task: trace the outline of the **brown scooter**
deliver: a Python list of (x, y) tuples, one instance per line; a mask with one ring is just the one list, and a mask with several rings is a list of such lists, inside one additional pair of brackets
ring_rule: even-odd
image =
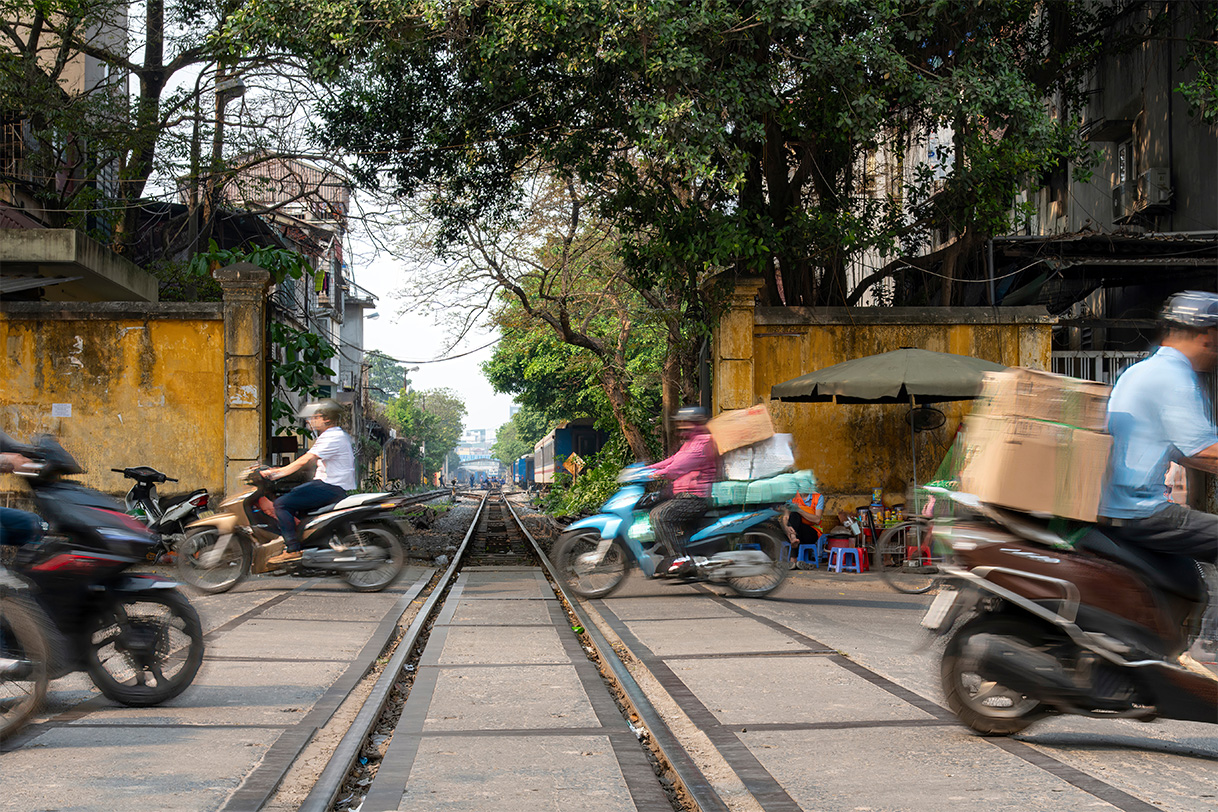
[(948, 705), (964, 724), (985, 735), (1011, 735), (1047, 714), (1062, 713), (1104, 718), (1171, 719), (1218, 723), (1218, 676), (1185, 655), (1198, 633), (1209, 595), (1197, 561), (1114, 543), (1096, 526), (1071, 546), (1032, 517), (982, 504), (969, 494), (945, 494), (978, 517), (936, 529), (936, 541), (952, 548), (951, 562), (942, 568), (943, 584), (922, 623), (947, 639), (940, 670)]
[(190, 524), (177, 552), (179, 573), (184, 581), (208, 593), (220, 593), (231, 589), (250, 573), (322, 575), (341, 575), (356, 591), (373, 592), (385, 589), (399, 577), (408, 558), (392, 513), (402, 502), (388, 493), (356, 494), (300, 517), (299, 529), (303, 552), (301, 559), (276, 567), (267, 561), (284, 550), (280, 528), (261, 468), (248, 469), (243, 478), (252, 488), (223, 502), (215, 515)]

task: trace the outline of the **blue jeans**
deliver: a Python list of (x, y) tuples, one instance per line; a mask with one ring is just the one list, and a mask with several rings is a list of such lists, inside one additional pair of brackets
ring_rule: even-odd
[(299, 516), (342, 499), (347, 494), (343, 488), (316, 479), (296, 487), (276, 500), (274, 506), (286, 550), (298, 552), (301, 548), (297, 533), (297, 521)]
[(35, 541), (39, 537), (41, 528), (41, 519), (35, 514), (20, 510), (8, 508), (0, 508), (0, 544), (11, 546), (20, 546)]

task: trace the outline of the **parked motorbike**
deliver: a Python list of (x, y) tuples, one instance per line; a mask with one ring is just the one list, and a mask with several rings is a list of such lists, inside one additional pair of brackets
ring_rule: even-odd
[[(631, 565), (636, 566), (649, 578), (664, 576), (656, 570), (669, 553), (655, 537), (648, 512), (663, 499), (656, 487), (647, 488), (652, 476), (646, 467), (638, 464), (627, 467), (619, 477), (623, 487), (602, 506), (600, 514), (572, 523), (560, 537), (552, 552), (553, 562), (575, 593), (588, 598), (603, 597), (618, 589)], [(724, 583), (740, 596), (761, 597), (773, 591), (786, 579), (787, 569), (783, 549), (788, 540), (774, 521), (782, 514), (772, 506), (750, 511), (711, 510), (704, 519), (710, 523), (690, 534), (685, 543), (694, 566), (692, 577), (681, 579)]]
[(941, 572), (946, 579), (922, 623), (947, 640), (940, 672), (949, 707), (967, 725), (985, 735), (1011, 735), (1048, 714), (1074, 714), (1100, 718), (1173, 719), (1218, 723), (1218, 677), (1189, 657), (1180, 659), (1197, 636), (1209, 596), (1197, 562), (1114, 542), (1096, 526), (1070, 546), (1035, 518), (983, 504), (967, 494), (945, 494), (978, 517), (935, 529), (938, 542), (950, 546), (952, 556)]
[(304, 552), (301, 559), (277, 567), (267, 561), (284, 550), (281, 533), (269, 489), (270, 481), (261, 474), (263, 467), (247, 470), (244, 479), (252, 488), (225, 500), (216, 514), (192, 523), (178, 549), (177, 562), (182, 579), (208, 593), (220, 593), (231, 589), (251, 573), (334, 575), (344, 578), (356, 591), (373, 592), (385, 589), (401, 575), (406, 563), (406, 552), (392, 512), (401, 502), (388, 493), (356, 494), (300, 517), (299, 533)]
[(150, 554), (149, 560), (163, 563), (172, 560), (172, 553), (177, 544), (183, 537), (186, 526), (208, 514), (209, 495), (207, 489), (197, 489), (190, 493), (163, 498), (158, 495), (156, 485), (168, 482), (176, 483), (180, 481), (147, 466), (110, 469), (134, 481), (125, 498), (127, 512), (146, 523), (149, 530), (157, 536), (158, 545)]
[[(107, 698), (131, 706), (152, 706), (177, 696), (191, 684), (203, 660), (204, 642), (199, 616), (174, 582), (156, 575), (128, 572), (132, 566), (145, 562), (158, 541), (114, 499), (60, 477), (83, 472), (74, 459), (51, 437), (42, 435), (21, 452), (33, 462), (15, 471), (29, 486), (38, 510), (51, 529), (40, 542), (18, 549), (12, 571), (25, 586), (22, 597), (36, 613), (36, 623), (46, 639), (46, 674), (51, 680), (75, 671), (84, 671)], [(0, 676), (27, 676), (30, 665), (6, 661), (7, 654), (0, 654)]]

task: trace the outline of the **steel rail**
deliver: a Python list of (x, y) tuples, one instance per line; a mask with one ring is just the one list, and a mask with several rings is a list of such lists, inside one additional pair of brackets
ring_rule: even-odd
[(466, 533), (452, 561), (417, 614), (373, 688), (307, 797), (297, 812), (326, 812), (332, 807), (374, 726), (382, 715), (393, 687), (399, 679), (406, 662), (412, 655), (420, 637), (441, 598), (453, 580), (478, 525), (489, 496), (489, 491), (482, 499)]
[(504, 495), (503, 500), (517, 524), (534, 549), (544, 569), (548, 572), (555, 587), (588, 636), (602, 661), (609, 666), (610, 674), (631, 709), (638, 716), (659, 753), (668, 763), (680, 785), (700, 812), (728, 812), (729, 808), (716, 792), (673, 733), (603, 634), (583, 609), (578, 600), (568, 593), (562, 579), (553, 564), (516, 513), (509, 499)]

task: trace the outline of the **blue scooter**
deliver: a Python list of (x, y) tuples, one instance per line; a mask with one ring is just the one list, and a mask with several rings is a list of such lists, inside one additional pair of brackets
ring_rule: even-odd
[[(618, 480), (623, 487), (602, 506), (602, 512), (569, 525), (552, 550), (552, 560), (570, 589), (586, 598), (602, 598), (620, 587), (632, 563), (650, 578), (666, 576), (656, 571), (663, 559), (672, 555), (655, 537), (648, 511), (662, 500), (659, 493), (645, 487), (654, 477), (646, 466), (637, 463), (624, 469)], [(686, 549), (693, 562), (693, 573), (681, 581), (697, 580), (724, 583), (740, 596), (762, 597), (772, 592), (784, 581), (788, 570), (783, 549), (789, 543), (775, 521), (782, 513), (772, 506), (746, 512), (713, 510), (706, 515), (712, 522), (686, 539)]]

